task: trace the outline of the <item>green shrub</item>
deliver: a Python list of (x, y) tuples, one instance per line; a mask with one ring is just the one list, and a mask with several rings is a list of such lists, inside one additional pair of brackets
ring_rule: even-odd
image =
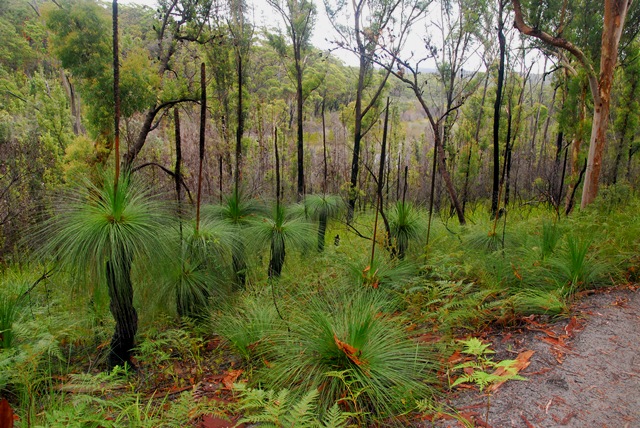
[(279, 335), (270, 345), (270, 353), (276, 357), (261, 372), (261, 377), (269, 387), (280, 388), (295, 386), (298, 390), (307, 391), (318, 387), (321, 412), (325, 412), (336, 402), (341, 401), (349, 406), (347, 410), (369, 414), (376, 418), (394, 417), (415, 407), (415, 401), (431, 394), (431, 390), (425, 381), (430, 380), (432, 376), (433, 358), (425, 347), (410, 340), (404, 330), (401, 320), (388, 314), (392, 307), (388, 299), (373, 290), (344, 292), (331, 295), (313, 297), (307, 306), (297, 313), (290, 325), (292, 331)]

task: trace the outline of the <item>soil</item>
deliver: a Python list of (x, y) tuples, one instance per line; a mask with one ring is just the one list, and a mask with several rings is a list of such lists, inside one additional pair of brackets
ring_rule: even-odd
[[(583, 428), (640, 428), (640, 294), (635, 286), (624, 290), (603, 291), (580, 299), (572, 311), (573, 315), (570, 319), (548, 324), (532, 317), (520, 329), (500, 332), (488, 338), (496, 352), (493, 360), (513, 359), (524, 352), (533, 350), (529, 366), (520, 372), (528, 381), (508, 381), (491, 394), (488, 421), (486, 417), (488, 395), (475, 390), (461, 390), (450, 399), (449, 404), (474, 426), (497, 428), (521, 427), (526, 428), (578, 427)], [(434, 422), (425, 421), (421, 427), (458, 427), (465, 426), (460, 420), (450, 418)]]

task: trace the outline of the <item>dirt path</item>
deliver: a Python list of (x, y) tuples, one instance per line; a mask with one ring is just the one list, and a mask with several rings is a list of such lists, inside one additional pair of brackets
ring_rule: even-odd
[[(495, 359), (513, 359), (521, 351), (534, 350), (530, 365), (522, 373), (529, 381), (509, 381), (492, 394), (488, 423), (485, 423), (487, 397), (475, 392), (461, 393), (452, 403), (462, 414), (474, 416), (476, 425), (497, 428), (521, 427), (526, 428), (577, 427), (584, 428), (640, 428), (640, 291), (625, 290), (600, 293), (584, 298), (575, 309), (575, 318), (550, 325), (542, 325), (532, 322), (523, 330), (523, 334), (507, 333), (492, 339), (497, 352)], [(438, 422), (437, 427), (462, 427), (459, 422), (450, 420)]]

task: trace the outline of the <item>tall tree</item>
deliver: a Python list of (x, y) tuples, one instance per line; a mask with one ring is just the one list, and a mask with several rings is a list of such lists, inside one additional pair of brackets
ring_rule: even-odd
[(494, 104), (493, 127), (493, 164), (491, 210), (491, 215), (496, 216), (498, 211), (500, 178), (500, 147), (499, 143), (500, 127), (500, 121), (502, 101), (502, 95), (504, 83), (506, 48), (506, 38), (504, 32), (504, 25), (505, 21), (504, 10), (507, 2), (504, 0), (498, 0), (497, 28), (499, 48), (499, 60), (496, 93), (496, 98)]
[[(414, 23), (424, 15), (430, 2), (429, 0), (355, 0), (349, 3), (342, 0), (324, 0), (325, 8), (333, 26), (340, 36), (335, 42), (338, 47), (351, 51), (358, 57), (358, 73), (354, 111), (354, 136), (350, 180), (350, 189), (348, 201), (348, 220), (352, 218), (358, 193), (358, 178), (360, 162), (361, 143), (363, 138), (375, 121), (366, 124), (365, 118), (377, 105), (381, 94), (395, 63), (395, 55), (399, 54)], [(382, 46), (385, 50), (394, 54), (390, 56), (381, 79), (373, 83), (374, 61)], [(365, 95), (369, 86), (371, 91), (367, 101)]]
[(599, 180), (606, 140), (606, 135), (609, 119), (611, 91), (618, 54), (618, 48), (625, 24), (626, 17), (633, 0), (605, 0), (603, 6), (603, 26), (601, 38), (600, 61), (599, 73), (596, 72), (592, 64), (594, 60), (586, 55), (585, 51), (564, 37), (562, 31), (558, 32), (555, 36), (538, 28), (526, 24), (520, 0), (512, 0), (515, 14), (515, 26), (522, 33), (540, 40), (547, 44), (561, 49), (568, 52), (575, 57), (585, 70), (587, 74), (594, 106), (592, 125), (588, 158), (581, 203), (583, 208), (592, 202), (597, 195)]
[[(297, 192), (298, 200), (301, 200), (305, 192), (304, 163), (304, 152), (303, 111), (305, 96), (303, 85), (303, 76), (308, 63), (311, 47), (310, 40), (315, 23), (316, 13), (315, 4), (309, 0), (267, 0), (269, 4), (282, 18), (285, 23), (286, 32), (292, 48), (294, 72), (293, 76), (296, 86), (297, 155)], [(273, 43), (280, 52), (284, 53), (285, 47), (283, 42), (274, 38)]]
[[(469, 97), (477, 88), (481, 80), (476, 77), (477, 70), (470, 69), (464, 70), (465, 65), (469, 67), (469, 60), (476, 48), (476, 44), (480, 38), (477, 27), (482, 11), (475, 2), (460, 0), (454, 4), (448, 0), (440, 2), (441, 10), (441, 22), (437, 24), (440, 34), (438, 38), (442, 39), (442, 47), (436, 46), (429, 36), (425, 38), (426, 55), (418, 59), (401, 59), (400, 54), (384, 49), (385, 54), (394, 58), (395, 66), (387, 69), (411, 89), (426, 114), (434, 136), (434, 161), (443, 180), (452, 205), (461, 224), (465, 224), (464, 213), (452, 179), (447, 167), (445, 147), (450, 136), (458, 111)], [(436, 76), (439, 92), (443, 94), (442, 101), (427, 100), (425, 87), (430, 80), (419, 79), (421, 64), (430, 59), (435, 60), (437, 71)], [(384, 62), (375, 60), (384, 67), (389, 67)]]

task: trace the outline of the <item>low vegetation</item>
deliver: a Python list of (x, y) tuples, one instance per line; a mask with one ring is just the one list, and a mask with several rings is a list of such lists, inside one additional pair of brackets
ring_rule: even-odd
[[(454, 227), (435, 221), (430, 245), (425, 248), (422, 220), (427, 217), (423, 210), (411, 206), (411, 215), (393, 214), (392, 243), (402, 239), (402, 245), (385, 245), (385, 233), (378, 233), (378, 250), (371, 260), (372, 235), (375, 218), (371, 212), (357, 215), (358, 237), (338, 219), (327, 223), (325, 235), (342, 238), (325, 246), (317, 245), (319, 234), (302, 207), (270, 211), (267, 205), (246, 211), (242, 253), (226, 230), (236, 227), (223, 216), (211, 214), (195, 236), (187, 219), (169, 221), (153, 250), (168, 249), (182, 229), (182, 258), (149, 258), (136, 247), (131, 247), (130, 275), (139, 327), (129, 361), (114, 365), (109, 345), (114, 327), (113, 306), (105, 272), (87, 264), (88, 278), (61, 262), (71, 256), (78, 267), (83, 253), (70, 250), (94, 248), (63, 234), (52, 235), (48, 257), (4, 269), (0, 299), (0, 389), (15, 411), (17, 426), (192, 426), (207, 415), (277, 426), (288, 426), (293, 419), (306, 426), (364, 426), (372, 424), (407, 426), (414, 417), (437, 408), (438, 397), (463, 382), (486, 386), (495, 380), (518, 379), (516, 371), (493, 378), (490, 370), (508, 364), (490, 359), (489, 345), (473, 337), (479, 331), (518, 325), (525, 315), (551, 319), (568, 315), (572, 302), (583, 292), (638, 279), (635, 266), (638, 229), (634, 216), (639, 203), (635, 198), (612, 208), (605, 199), (574, 217), (559, 219), (542, 207), (529, 212), (514, 210), (493, 239), (479, 239), (492, 230), (486, 211), (477, 209), (471, 225)], [(47, 227), (75, 222), (74, 231), (94, 217), (71, 203)], [(134, 231), (115, 221), (104, 226), (125, 228), (115, 241), (105, 234), (99, 256)], [(448, 368), (446, 361), (454, 352), (473, 353), (474, 359)], [(242, 257), (247, 284), (237, 287), (237, 258)], [(135, 220), (123, 209), (122, 222)], [(224, 206), (209, 209), (211, 213), (224, 213)], [(93, 199), (79, 199), (77, 204), (94, 204)], [(87, 256), (86, 263), (104, 263), (96, 259)], [(395, 216), (404, 216), (402, 229)]]

